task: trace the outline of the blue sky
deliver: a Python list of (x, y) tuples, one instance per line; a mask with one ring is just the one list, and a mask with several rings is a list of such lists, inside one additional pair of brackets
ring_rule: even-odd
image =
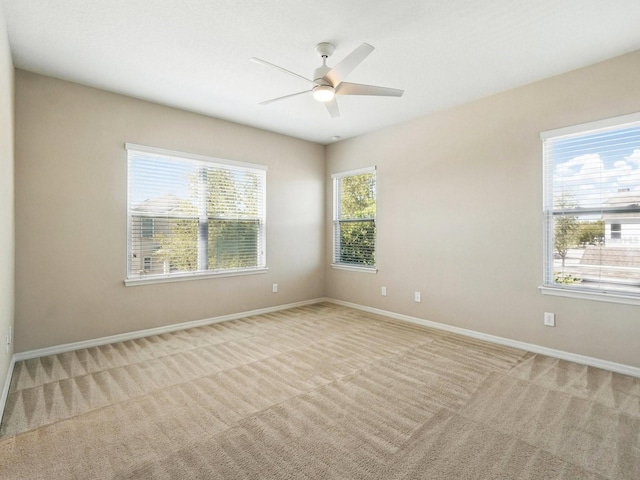
[(564, 193), (581, 207), (596, 207), (618, 192), (627, 189), (640, 195), (640, 126), (633, 126), (625, 129), (607, 130), (587, 135), (571, 136), (552, 141), (554, 191), (557, 197)]
[[(189, 175), (194, 173), (196, 168), (191, 162), (181, 162), (174, 159), (164, 159), (158, 156), (141, 155), (136, 157), (135, 161), (129, 163), (129, 188), (130, 200), (132, 207), (147, 199), (156, 198), (168, 194), (172, 194), (182, 199), (188, 200), (192, 194), (189, 185)], [(144, 178), (153, 177), (155, 173), (163, 175), (163, 182), (146, 182)]]

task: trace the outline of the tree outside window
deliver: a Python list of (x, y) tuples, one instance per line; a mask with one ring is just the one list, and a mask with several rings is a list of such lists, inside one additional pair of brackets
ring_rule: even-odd
[(374, 168), (366, 171), (348, 172), (334, 176), (334, 264), (375, 268), (375, 256), (376, 226), (375, 222), (376, 208), (376, 180)]

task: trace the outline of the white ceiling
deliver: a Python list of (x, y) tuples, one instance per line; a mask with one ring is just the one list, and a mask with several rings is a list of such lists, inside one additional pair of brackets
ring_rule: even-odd
[[(640, 0), (412, 0), (108, 0), (2, 0), (14, 62), (19, 68), (324, 144), (334, 136), (348, 138), (590, 64), (640, 48)], [(337, 48), (327, 63), (332, 66), (365, 41), (377, 49), (348, 76), (348, 81), (405, 89), (403, 98), (338, 96), (341, 118), (332, 119), (323, 106), (306, 94), (261, 107), (258, 102), (307, 89), (306, 82), (247, 61), (253, 55), (308, 77), (322, 63), (313, 49), (318, 42), (332, 42)]]

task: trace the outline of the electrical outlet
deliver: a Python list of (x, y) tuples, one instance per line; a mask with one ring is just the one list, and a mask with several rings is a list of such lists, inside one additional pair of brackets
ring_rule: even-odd
[(421, 293), (419, 292), (415, 292), (414, 295), (414, 301), (420, 303), (421, 301)]
[(272, 291), (273, 293), (277, 293), (278, 291), (278, 284), (276, 283), (275, 282), (272, 286)]
[(387, 294), (387, 290), (386, 286), (382, 286), (381, 289), (381, 294), (382, 296), (386, 296)]
[(544, 315), (544, 325), (546, 326), (555, 327), (555, 313), (545, 312)]

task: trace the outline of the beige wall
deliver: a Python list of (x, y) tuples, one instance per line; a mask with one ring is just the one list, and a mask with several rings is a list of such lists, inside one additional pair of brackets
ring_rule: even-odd
[(13, 134), (14, 126), (13, 90), (14, 86), (14, 70), (8, 43), (6, 27), (2, 9), (0, 6), (0, 391), (4, 385), (13, 351), (12, 345), (7, 353), (5, 341), (7, 334), (14, 321), (14, 172)]
[[(326, 296), (557, 349), (640, 367), (640, 307), (544, 296), (538, 290), (542, 277), (541, 131), (640, 111), (640, 51), (603, 63), (327, 147), (322, 146), (17, 70), (16, 76), (16, 352)], [(124, 141), (268, 165), (268, 274), (124, 288), (126, 220), (126, 158)], [(331, 270), (331, 173), (377, 164), (378, 168), (378, 275)], [(543, 327), (542, 312), (556, 312), (557, 328)], [(412, 302), (415, 290), (422, 291), (423, 303)], [(278, 282), (281, 293), (271, 294), (271, 284)], [(382, 285), (388, 287), (388, 297), (379, 296)]]
[[(326, 293), (329, 297), (561, 350), (640, 367), (640, 307), (542, 295), (538, 290), (543, 276), (541, 131), (640, 111), (640, 51), (560, 76), (329, 146), (327, 152), (325, 220), (331, 225), (331, 173), (373, 165), (378, 166), (378, 274), (372, 275), (326, 268)], [(556, 312), (556, 328), (543, 327), (544, 311)], [(326, 229), (325, 266), (331, 262), (331, 228)], [(422, 303), (413, 302), (413, 291), (422, 291)], [(387, 286), (388, 297), (380, 296), (380, 286)]]
[[(110, 335), (312, 299), (323, 296), (324, 146), (287, 137), (17, 70), (15, 143), (16, 167), (16, 352)], [(267, 165), (267, 259), (269, 272), (265, 274), (129, 287), (122, 285), (126, 272), (126, 214), (127, 178), (125, 142)], [(279, 294), (271, 293), (271, 283), (279, 283)]]

